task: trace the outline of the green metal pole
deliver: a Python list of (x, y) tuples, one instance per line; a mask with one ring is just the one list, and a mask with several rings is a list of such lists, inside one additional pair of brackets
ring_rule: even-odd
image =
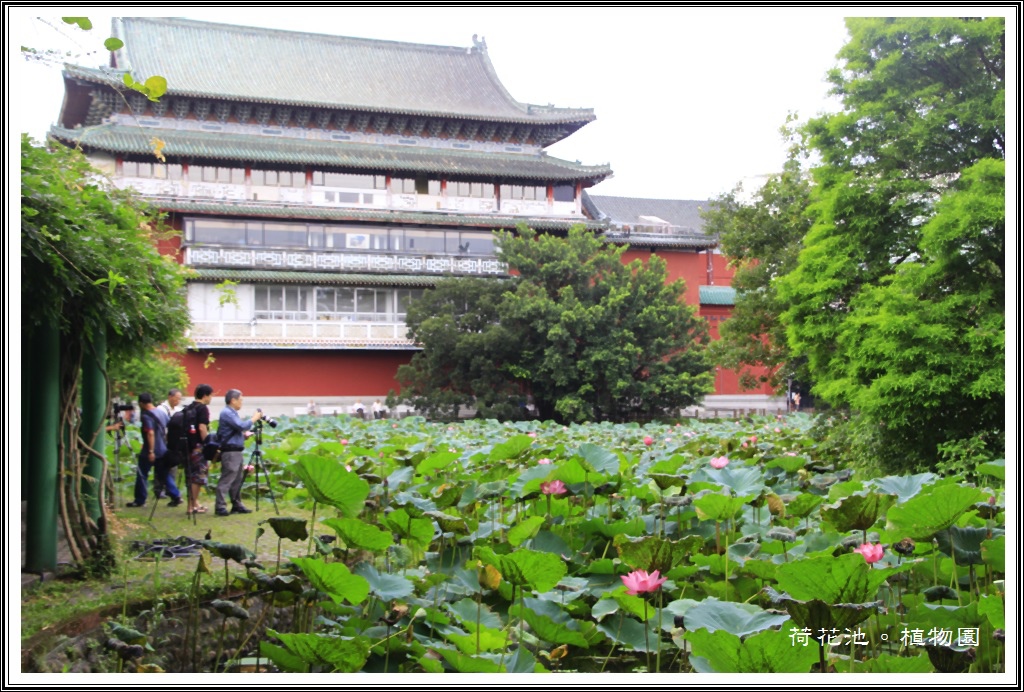
[[(22, 353), (21, 358), (21, 399), (22, 411), (26, 413), (30, 410), (30, 403), (33, 397), (32, 388), (28, 385), (32, 382), (33, 362), (32, 356), (33, 344), (27, 333), (23, 330), (21, 336)], [(28, 499), (29, 491), (29, 451), (31, 447), (28, 441), (31, 440), (29, 423), (32, 418), (28, 415), (21, 415), (21, 491), (20, 498), (23, 502)]]
[(55, 325), (41, 325), (33, 339), (33, 394), (29, 405), (30, 434), (25, 441), (29, 447), (28, 499), (26, 512), (25, 571), (37, 573), (56, 570), (57, 560), (57, 517), (58, 445), (60, 433), (60, 335)]
[(90, 441), (97, 454), (90, 454), (87, 459), (82, 486), (82, 493), (87, 511), (94, 520), (99, 520), (103, 513), (99, 498), (103, 469), (103, 458), (105, 442), (105, 435), (103, 429), (109, 404), (106, 382), (106, 332), (99, 332), (92, 340), (91, 349), (86, 352), (82, 368), (82, 420), (81, 435), (85, 440)]

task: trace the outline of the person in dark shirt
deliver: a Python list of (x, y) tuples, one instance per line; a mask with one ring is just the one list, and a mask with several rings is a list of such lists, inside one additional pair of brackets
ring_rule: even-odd
[(195, 388), (194, 403), (194, 422), (190, 427), (187, 435), (189, 474), (189, 513), (205, 513), (207, 508), (199, 504), (199, 496), (202, 489), (207, 485), (209, 464), (203, 455), (202, 445), (209, 433), (210, 415), (208, 405), (212, 401), (213, 388), (206, 384), (200, 384)]

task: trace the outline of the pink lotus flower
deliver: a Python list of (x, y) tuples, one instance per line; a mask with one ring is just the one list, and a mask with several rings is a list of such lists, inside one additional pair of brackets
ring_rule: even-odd
[(349, 444), (349, 440), (345, 438), (344, 438), (340, 440), (340, 443), (343, 445), (347, 445)]
[(854, 549), (853, 552), (861, 554), (869, 565), (870, 564), (877, 562), (884, 556), (884, 547), (880, 544), (865, 543)]
[(774, 432), (779, 433), (781, 432), (781, 429), (779, 427), (775, 427), (774, 430)]
[(255, 469), (254, 465), (247, 465), (245, 468), (245, 472), (248, 473), (252, 473), (256, 470)]
[(755, 434), (754, 436), (751, 436), (750, 441), (751, 444), (756, 444), (757, 442), (758, 438)]
[(728, 465), (729, 461), (728, 456), (722, 456), (720, 457), (712, 457), (709, 462), (712, 467), (716, 469), (721, 469)]
[(547, 465), (552, 463), (550, 459), (548, 458), (540, 458), (537, 463), (543, 465)]
[(644, 444), (648, 446), (652, 445), (654, 441), (652, 437), (648, 435), (649, 436), (645, 436), (643, 440)]
[(742, 448), (747, 448), (748, 446), (748, 444), (745, 440), (741, 445)]
[(666, 443), (670, 443), (672, 440), (672, 438), (670, 437), (666, 437), (665, 440)]
[(526, 434), (529, 436), (527, 437), (536, 438), (537, 435), (536, 432), (530, 432)]
[(558, 495), (567, 493), (567, 489), (563, 481), (559, 480), (554, 480), (549, 482), (542, 482), (540, 485), (540, 489), (543, 494), (550, 495)]
[(649, 574), (644, 570), (636, 570), (620, 577), (627, 588), (627, 594), (634, 595), (656, 591), (667, 579), (660, 576), (658, 569)]

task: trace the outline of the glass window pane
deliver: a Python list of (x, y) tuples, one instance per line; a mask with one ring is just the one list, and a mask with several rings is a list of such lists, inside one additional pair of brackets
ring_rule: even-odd
[(427, 194), (437, 196), (441, 194), (441, 180), (429, 180), (427, 186)]
[(268, 289), (268, 310), (279, 312), (284, 310), (283, 295), (282, 287), (277, 286), (270, 286)]
[(467, 182), (458, 182), (454, 184), (455, 188), (454, 192), (456, 196), (465, 197), (469, 197), (471, 192), (471, 184)]
[(373, 313), (375, 310), (375, 292), (371, 289), (357, 289), (357, 311), (360, 313)]
[(264, 244), (268, 246), (307, 246), (306, 226), (301, 224), (264, 223)]
[(431, 254), (429, 253), (435, 253), (439, 254), (445, 252), (444, 231), (435, 231), (405, 230), (405, 237), (406, 249), (411, 252)]
[(316, 186), (320, 186), (324, 185), (324, 171), (313, 171), (312, 180), (312, 184)]
[(575, 199), (575, 188), (571, 185), (559, 185), (554, 186), (553, 195), (554, 201), (563, 202), (573, 202)]
[(316, 311), (319, 315), (335, 313), (335, 288), (318, 287), (316, 290)]
[(167, 167), (168, 174), (168, 178), (172, 180), (181, 180), (183, 176), (183, 170), (181, 164), (168, 164)]
[(261, 170), (253, 169), (251, 172), (251, 184), (255, 186), (261, 186), (265, 184), (265, 171)]
[(231, 168), (229, 173), (230, 179), (229, 181), (233, 184), (245, 184), (245, 170), (242, 168)]
[(348, 287), (340, 287), (336, 289), (336, 310), (340, 313), (347, 313), (352, 314), (355, 310), (355, 289)]
[(122, 161), (122, 175), (126, 177), (137, 177), (138, 173), (138, 166), (137, 162), (127, 161)]
[(153, 177), (157, 179), (167, 179), (167, 168), (166, 164), (155, 164), (153, 170)]
[(195, 219), (194, 228), (194, 242), (198, 243), (242, 246), (246, 244), (246, 228), (244, 222), (240, 222), (207, 218)]

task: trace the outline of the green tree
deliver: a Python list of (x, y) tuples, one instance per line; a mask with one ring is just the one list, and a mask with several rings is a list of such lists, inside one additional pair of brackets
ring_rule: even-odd
[[(772, 176), (755, 195), (751, 203), (740, 202), (737, 190), (722, 196), (703, 214), (706, 232), (720, 238), (720, 247), (735, 271), (731, 284), (737, 291), (736, 305), (731, 315), (719, 328), (720, 339), (710, 345), (711, 357), (720, 365), (738, 372), (742, 386), (749, 389), (764, 381), (779, 389), (791, 375), (806, 381), (800, 359), (791, 355), (780, 316), (787, 306), (779, 300), (775, 281), (795, 267), (802, 240), (811, 225), (806, 213), (810, 195), (810, 184), (795, 156), (787, 162), (783, 173)], [(768, 371), (755, 374), (754, 369), (763, 367)]]
[[(953, 303), (989, 305), (987, 282), (996, 280), (990, 271), (977, 280), (951, 283), (941, 300), (927, 292), (941, 270), (930, 266), (953, 261), (928, 241), (925, 230), (941, 209), (958, 207), (967, 198), (989, 197), (988, 186), (997, 185), (988, 167), (984, 185), (964, 173), (978, 163), (1004, 159), (1004, 20), (1000, 18), (848, 18), (851, 39), (838, 55), (844, 65), (830, 73), (834, 93), (842, 97), (843, 111), (811, 120), (804, 129), (810, 147), (820, 155), (821, 164), (813, 169), (815, 186), (809, 211), (813, 223), (794, 269), (778, 281), (778, 296), (788, 306), (782, 317), (792, 352), (806, 357), (817, 395), (832, 404), (860, 409), (893, 451), (888, 466), (934, 465), (943, 434), (934, 434), (925, 445), (920, 432), (948, 428), (951, 436), (972, 434), (951, 420), (957, 399), (976, 406), (971, 390), (961, 390), (945, 377), (945, 369), (973, 356), (973, 333), (953, 318)], [(1003, 228), (987, 215), (979, 223), (1002, 244)], [(873, 330), (913, 326), (912, 333), (879, 337)], [(913, 347), (915, 356), (887, 349)], [(908, 381), (908, 363), (915, 363), (914, 377)], [(892, 314), (907, 316), (905, 320), (886, 321)], [(955, 252), (973, 254), (963, 246)], [(975, 418), (966, 428), (982, 424)]]
[(498, 234), (501, 255), (513, 276), (502, 281), (452, 280), (409, 310), (410, 335), (424, 347), (399, 374), (406, 400), (424, 410), (432, 400), (451, 411), (455, 403), (475, 407), (481, 415), (512, 417), (522, 414), (521, 403), (531, 394), (540, 417), (565, 421), (614, 420), (654, 416), (696, 403), (712, 387), (713, 375), (705, 357), (706, 326), (682, 300), (683, 282), (668, 283), (665, 262), (657, 257), (624, 265), (621, 259), (625, 247), (612, 247), (577, 226), (565, 238), (543, 235), (521, 226), (517, 234)]
[[(24, 135), (21, 144), (21, 209), (22, 335), (29, 339), (41, 325), (55, 325), (61, 336), (61, 429), (68, 433), (60, 446), (59, 466), (63, 479), (80, 479), (90, 445), (102, 430), (82, 430), (79, 403), (81, 365), (91, 343), (102, 334), (106, 338), (108, 362), (148, 358), (156, 351), (184, 346), (184, 334), (190, 324), (185, 293), (185, 270), (170, 258), (159, 255), (154, 240), (160, 231), (158, 220), (146, 212), (139, 200), (127, 191), (118, 190), (93, 169), (82, 154), (55, 143), (48, 148), (36, 146)], [(82, 508), (81, 486), (75, 482), (60, 483), (62, 518), (73, 554), (80, 559), (93, 557), (105, 546), (105, 521), (94, 522)]]

